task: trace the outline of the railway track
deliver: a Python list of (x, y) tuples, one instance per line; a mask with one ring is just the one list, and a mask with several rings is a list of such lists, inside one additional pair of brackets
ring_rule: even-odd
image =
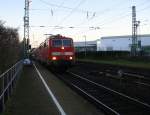
[(103, 85), (90, 80), (84, 77), (71, 72), (67, 72), (66, 74), (56, 75), (58, 76), (62, 79), (68, 84), (72, 87), (76, 89), (79, 92), (85, 96), (93, 102), (99, 107), (105, 111), (108, 115), (112, 114), (117, 115), (149, 115), (150, 113), (150, 105), (146, 103), (140, 101), (136, 99), (132, 98), (117, 91), (111, 89)]
[[(139, 79), (144, 82), (146, 82), (146, 84), (150, 84), (150, 74), (149, 69), (136, 68), (128, 67), (113, 65), (102, 64), (98, 64), (94, 63), (95, 64), (88, 62), (89, 63), (78, 62), (78, 66), (80, 66), (80, 68), (87, 68), (89, 69), (90, 67), (90, 70), (96, 70), (97, 72), (110, 73), (112, 75), (119, 75), (119, 73), (123, 78), (124, 77), (129, 78), (131, 80), (138, 80), (136, 79), (140, 80)], [(120, 73), (121, 70), (122, 73), (121, 74)]]
[(92, 71), (87, 73), (89, 74), (93, 74), (102, 75), (102, 74), (106, 76), (106, 77), (110, 77), (115, 79), (119, 79), (120, 81), (120, 79), (125, 80), (127, 80), (136, 84), (141, 85), (147, 87), (149, 87), (150, 89), (150, 78), (146, 77), (143, 75), (142, 75), (135, 73), (131, 73), (123, 72), (122, 70), (118, 70), (118, 72), (116, 69), (116, 71), (108, 69), (107, 70), (101, 71)]
[(91, 70), (87, 71), (85, 70), (81, 70), (80, 68), (80, 71), (75, 69), (71, 70), (70, 71), (84, 77), (85, 78), (86, 78), (99, 84), (101, 84), (112, 89), (134, 98), (146, 103), (150, 104), (150, 97), (149, 99), (150, 92), (149, 88), (150, 88), (149, 86), (145, 86), (145, 84), (140, 84), (142, 83), (141, 80), (132, 80), (116, 76), (109, 73), (100, 72)]
[(110, 65), (106, 65), (86, 63), (79, 63), (77, 66), (70, 70), (72, 71), (91, 80), (95, 80), (96, 82), (104, 85), (118, 91), (142, 101), (150, 104), (150, 97), (149, 99), (150, 91), (150, 72), (147, 70), (142, 70), (144, 69), (139, 70), (139, 68), (136, 72), (136, 68), (131, 68), (116, 66)]

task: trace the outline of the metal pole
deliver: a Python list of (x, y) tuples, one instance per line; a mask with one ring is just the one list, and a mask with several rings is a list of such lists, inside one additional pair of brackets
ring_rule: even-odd
[(28, 55), (29, 45), (29, 0), (25, 0), (25, 6), (24, 10), (25, 8), (24, 22), (24, 57), (25, 59)]
[(136, 55), (136, 49), (135, 45), (136, 39), (136, 24), (135, 26), (136, 20), (136, 7), (134, 6), (132, 6), (132, 42), (131, 51), (131, 55), (134, 56)]
[(140, 21), (137, 21), (136, 18), (136, 7), (134, 6), (132, 6), (132, 39), (131, 52), (132, 57), (133, 56), (137, 56), (137, 54), (138, 42), (137, 37), (137, 28), (139, 25)]

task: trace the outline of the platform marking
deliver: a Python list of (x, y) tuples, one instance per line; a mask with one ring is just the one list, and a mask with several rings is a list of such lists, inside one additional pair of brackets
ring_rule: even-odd
[(33, 64), (36, 70), (36, 72), (37, 72), (45, 87), (47, 91), (53, 100), (58, 109), (61, 114), (62, 115), (66, 115), (66, 114), (59, 103), (50, 89), (44, 79), (41, 74), (37, 68), (35, 64)]

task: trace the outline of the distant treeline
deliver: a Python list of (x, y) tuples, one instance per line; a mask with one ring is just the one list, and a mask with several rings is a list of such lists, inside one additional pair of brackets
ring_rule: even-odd
[(18, 61), (21, 55), (20, 55), (22, 47), (21, 49), (21, 43), (19, 41), (19, 37), (18, 30), (13, 28), (7, 27), (4, 26), (4, 22), (2, 21), (0, 21), (0, 74), (10, 67)]

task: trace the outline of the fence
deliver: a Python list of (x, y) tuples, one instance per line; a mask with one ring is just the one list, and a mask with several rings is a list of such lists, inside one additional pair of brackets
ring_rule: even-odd
[(23, 62), (22, 60), (18, 62), (13, 66), (5, 72), (4, 73), (0, 75), (0, 112), (3, 112), (5, 108), (5, 104), (7, 100), (8, 100), (12, 93), (14, 87), (16, 83), (17, 79), (19, 76), (21, 72), (23, 66)]

